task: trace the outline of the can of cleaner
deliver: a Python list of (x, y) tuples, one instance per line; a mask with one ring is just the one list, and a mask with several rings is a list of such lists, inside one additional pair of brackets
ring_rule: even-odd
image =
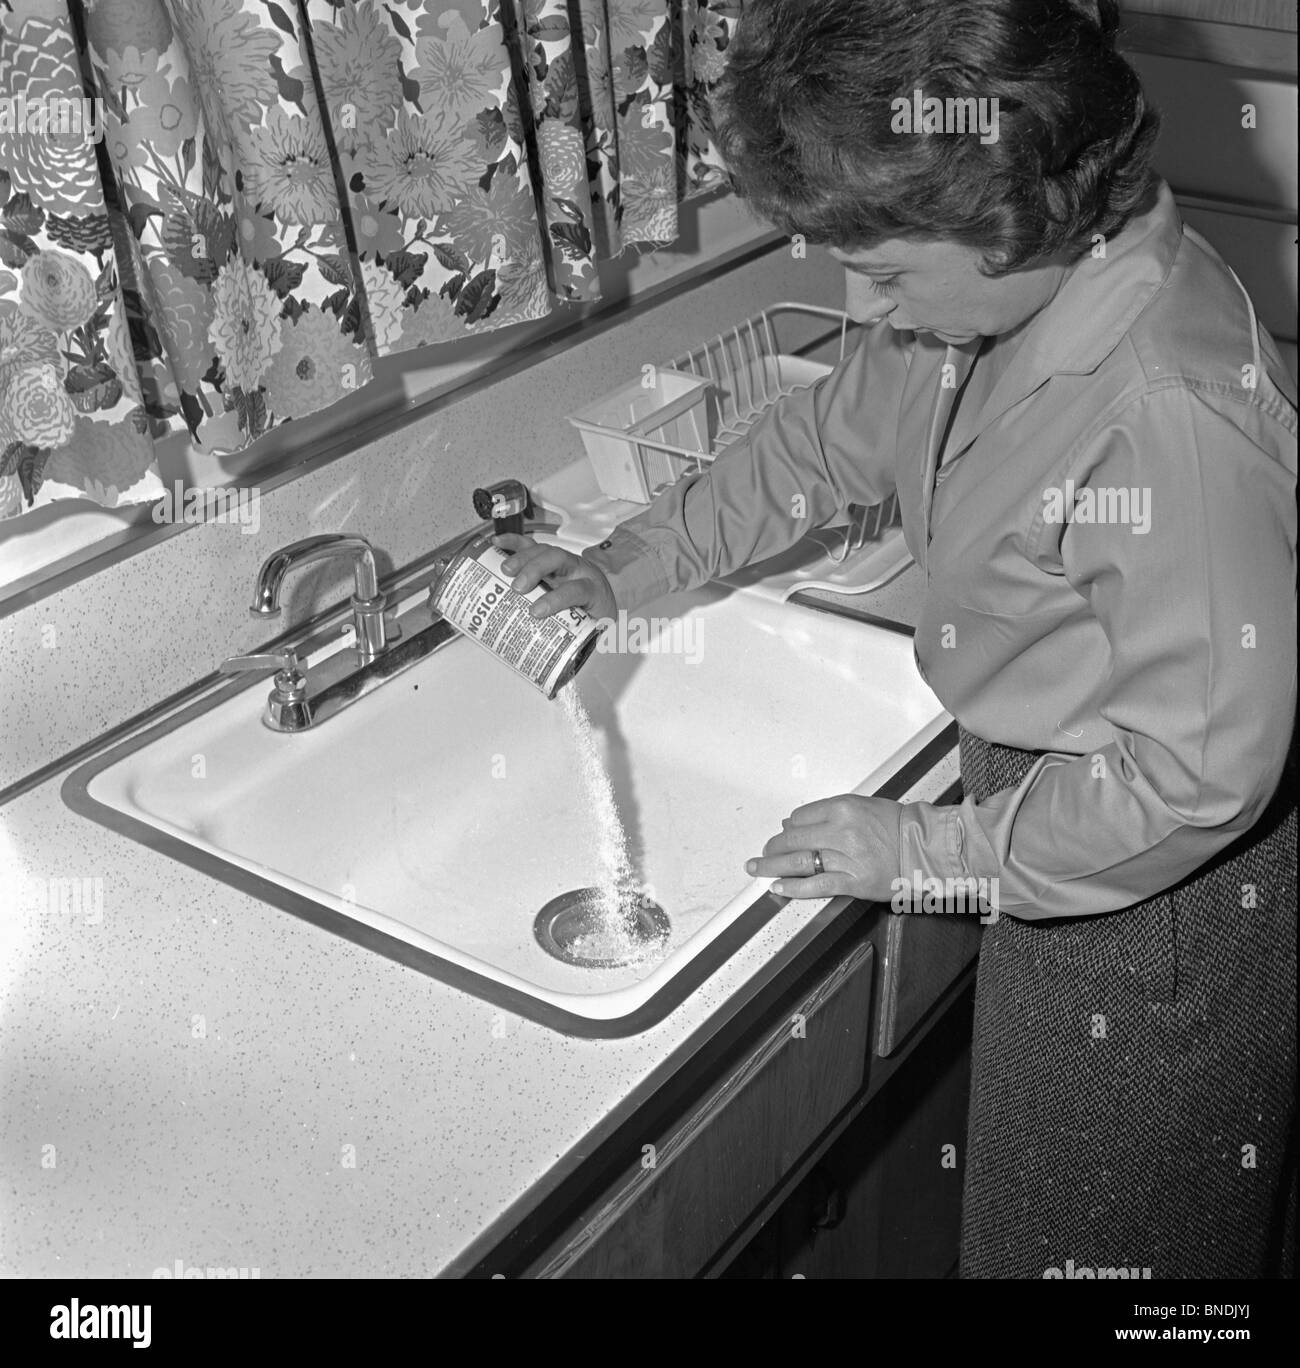
[(547, 618), (535, 619), (530, 615), (531, 605), (552, 587), (545, 579), (525, 595), (515, 592), (501, 566), (510, 554), (493, 545), (493, 533), (475, 539), (450, 560), (430, 591), (430, 606), (462, 633), (504, 661), (552, 700), (595, 650), (603, 625), (580, 608), (565, 609)]

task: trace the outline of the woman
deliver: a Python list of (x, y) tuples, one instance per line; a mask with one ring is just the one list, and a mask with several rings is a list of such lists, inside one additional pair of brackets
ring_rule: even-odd
[(896, 878), (990, 878), (1000, 915), (984, 936), (978, 981), (961, 1261), (964, 1276), (1059, 1276), (1066, 1267), (1151, 1269), (1145, 1277), (1262, 1276), (1289, 1258), (1285, 1194), (1293, 1177), (1295, 805), (1283, 772), (1295, 712), (1295, 390), (1241, 286), (1208, 244), (1181, 224), (1169, 190), (1149, 169), (1158, 120), (1114, 45), (1114, 1), (750, 0), (733, 45), (717, 111), (721, 144), (738, 187), (766, 219), (827, 247), (845, 267), (851, 313), (874, 328), (826, 381), (777, 405), (744, 445), (671, 489), (582, 558), (514, 538), (516, 588), (557, 577), (544, 611), (580, 604), (603, 617), (773, 555), (847, 506), (899, 495), (907, 543), (926, 580), (915, 653), (928, 682), (960, 724), (965, 801), (954, 808), (841, 795), (797, 809), (748, 868), (791, 896), (888, 898)]

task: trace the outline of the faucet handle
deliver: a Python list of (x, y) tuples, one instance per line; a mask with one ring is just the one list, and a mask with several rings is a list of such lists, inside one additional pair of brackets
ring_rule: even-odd
[(277, 690), (284, 693), (295, 692), (305, 687), (307, 681), (300, 669), (296, 651), (291, 647), (277, 653), (261, 653), (232, 657), (225, 660), (218, 667), (220, 672), (230, 674), (273, 670), (277, 672), (275, 683)]
[(282, 652), (253, 654), (228, 658), (219, 665), (220, 672), (230, 674), (276, 670), (273, 687), (265, 702), (264, 721), (273, 729), (279, 731), (298, 731), (310, 726), (312, 722), (313, 705), (307, 696), (308, 680), (300, 669), (296, 650), (286, 647)]

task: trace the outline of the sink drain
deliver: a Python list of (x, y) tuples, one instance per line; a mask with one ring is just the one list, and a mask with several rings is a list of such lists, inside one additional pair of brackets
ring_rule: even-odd
[(605, 910), (602, 891), (596, 888), (584, 888), (565, 893), (549, 901), (537, 915), (533, 926), (536, 938), (546, 953), (569, 964), (592, 968), (612, 968), (639, 962), (667, 941), (671, 928), (669, 918), (658, 904), (644, 897), (628, 908), (613, 926)]

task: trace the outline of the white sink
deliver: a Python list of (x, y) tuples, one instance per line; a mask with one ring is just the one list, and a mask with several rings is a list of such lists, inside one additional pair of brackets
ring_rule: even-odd
[(651, 641), (698, 650), (594, 655), (575, 685), (602, 736), (636, 871), (671, 920), (671, 935), (661, 954), (617, 970), (578, 967), (547, 955), (532, 932), (537, 911), (557, 895), (598, 882), (597, 831), (585, 801), (567, 715), (481, 648), (458, 638), (318, 727), (296, 735), (275, 734), (260, 721), (268, 682), (237, 685), (91, 760), (68, 778), (64, 796), (76, 810), (257, 896), (520, 1014), (582, 1034), (626, 1034), (660, 1019), (782, 904), (742, 868), (799, 802), (852, 790), (876, 791), (939, 734), (950, 720), (914, 668), (910, 636), (805, 607), (711, 586), (641, 610), (660, 624)]

